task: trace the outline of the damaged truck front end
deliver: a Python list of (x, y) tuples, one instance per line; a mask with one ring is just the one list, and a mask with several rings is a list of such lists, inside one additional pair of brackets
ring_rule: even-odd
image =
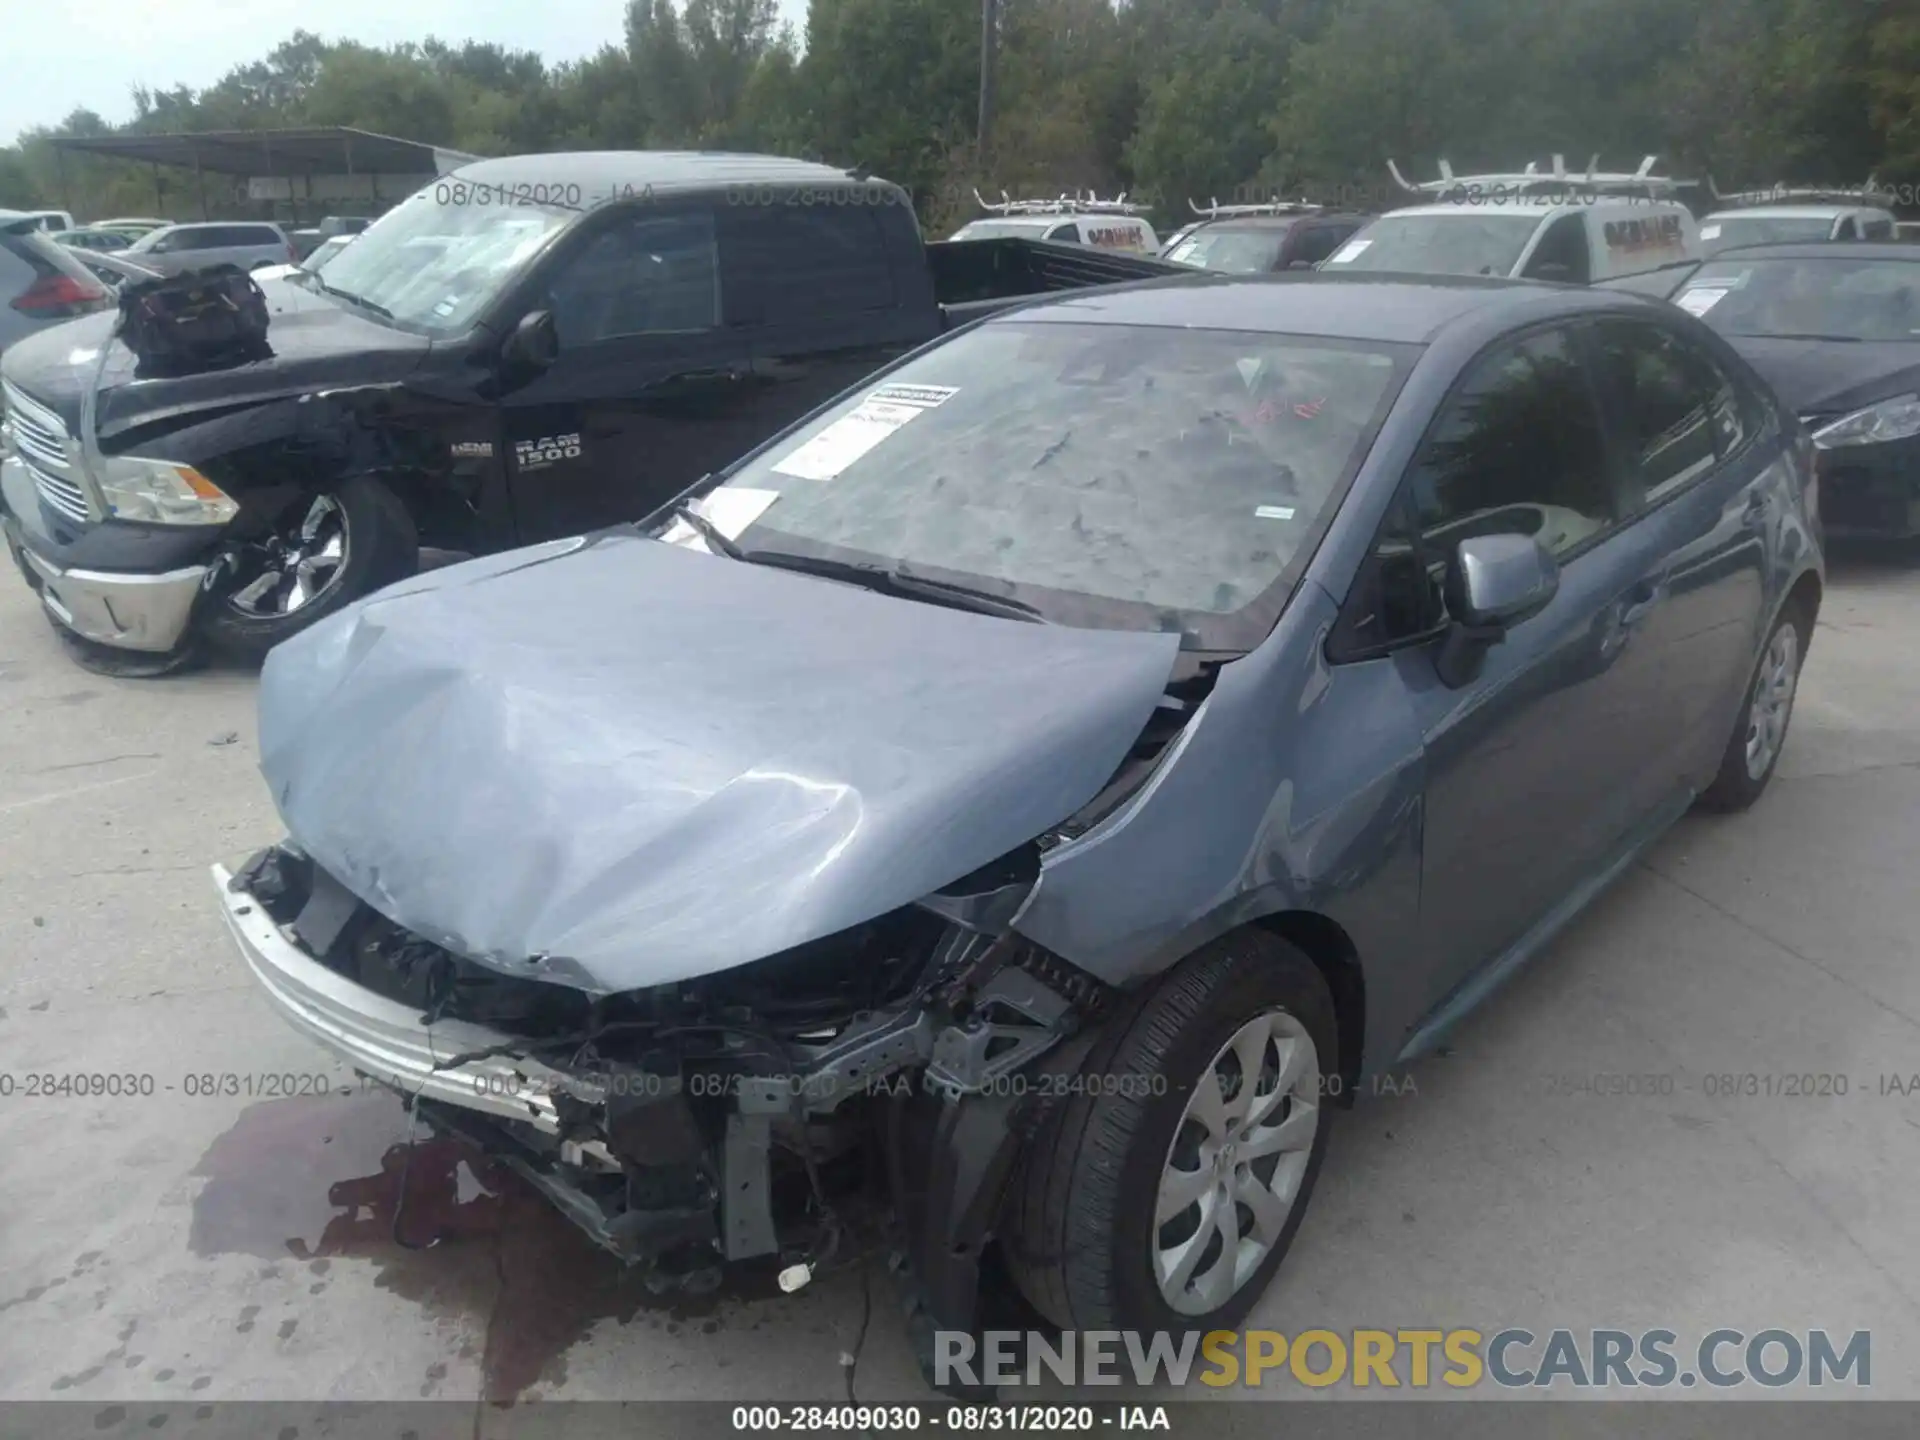
[(842, 1216), (850, 1192), (885, 1193), (914, 1286), (922, 1352), (935, 1328), (974, 1328), (982, 1257), (1022, 1143), (1039, 1122), (1048, 1086), (1036, 1073), (1071, 1074), (1115, 992), (1005, 927), (1038, 873), (1025, 855), (986, 869), (921, 902), (775, 956), (697, 979), (601, 996), (475, 964), (395, 926), (290, 843), (258, 852), (235, 874), (216, 867), (226, 921), (255, 978), (284, 1018), (368, 1078), (398, 1093), (433, 1129), (469, 1140), (513, 1169), (609, 1253), (650, 1270), (655, 1285), (697, 1291), (713, 1286), (728, 1261), (776, 1261), (783, 1288), (796, 1289), (850, 1244)]

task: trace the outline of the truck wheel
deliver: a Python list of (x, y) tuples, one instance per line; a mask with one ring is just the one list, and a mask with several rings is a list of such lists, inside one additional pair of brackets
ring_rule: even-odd
[(1335, 1012), (1325, 981), (1305, 954), (1263, 931), (1241, 931), (1220, 939), (1182, 962), (1118, 1019), (1080, 1073), (1089, 1083), (1057, 1108), (1030, 1141), (1009, 1200), (1006, 1253), (1017, 1284), (1036, 1309), (1063, 1329), (1207, 1330), (1237, 1326), (1264, 1290), (1293, 1241), (1323, 1160), (1340, 1073)]
[(418, 530), (403, 503), (388, 487), (369, 477), (355, 477), (327, 490), (301, 497), (276, 519), (271, 533), (231, 556), (201, 605), (200, 630), (210, 643), (226, 653), (250, 661), (261, 661), (273, 646), (383, 586), (412, 574), (418, 561)]
[(107, 677), (127, 679), (157, 678), (194, 667), (201, 659), (199, 648), (190, 639), (172, 651), (163, 653), (132, 651), (106, 646), (79, 636), (48, 616), (47, 620), (70, 659), (84, 670)]

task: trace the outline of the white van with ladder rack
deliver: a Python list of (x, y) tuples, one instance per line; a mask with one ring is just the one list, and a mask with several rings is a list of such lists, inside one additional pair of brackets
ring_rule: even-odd
[(1409, 183), (1391, 159), (1387, 165), (1396, 183), (1427, 202), (1386, 213), (1349, 240), (1321, 268), (1334, 272), (1359, 270), (1520, 277), (1583, 284), (1639, 273), (1701, 258), (1698, 226), (1677, 192), (1696, 183), (1653, 174), (1656, 157), (1648, 156), (1633, 172), (1602, 172), (1596, 155), (1585, 172), (1570, 172), (1557, 154), (1548, 172), (1531, 163), (1520, 172), (1457, 176), (1442, 158), (1437, 181)]
[(1061, 195), (1052, 199), (1012, 200), (1004, 195), (999, 202), (987, 202), (976, 189), (975, 198), (987, 215), (964, 225), (949, 238), (953, 240), (1010, 237), (1124, 250), (1150, 255), (1157, 253), (1160, 244), (1150, 224), (1141, 217), (1145, 207), (1129, 203), (1124, 192), (1114, 200), (1103, 201), (1094, 196)]
[(1769, 189), (1722, 194), (1709, 176), (1709, 186), (1718, 208), (1700, 221), (1700, 238), (1706, 256), (1737, 246), (1777, 243), (1869, 241), (1887, 242), (1900, 238), (1891, 207), (1897, 197), (1878, 190), (1873, 176), (1861, 187), (1788, 187), (1780, 184)]

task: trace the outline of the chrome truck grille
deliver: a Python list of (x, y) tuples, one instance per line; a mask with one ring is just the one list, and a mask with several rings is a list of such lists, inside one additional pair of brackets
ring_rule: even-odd
[(49, 506), (72, 521), (84, 524), (93, 519), (86, 494), (73, 463), (72, 444), (67, 427), (57, 414), (27, 396), (10, 383), (4, 383), (4, 409), (12, 432), (15, 451), (31, 475), (38, 493)]

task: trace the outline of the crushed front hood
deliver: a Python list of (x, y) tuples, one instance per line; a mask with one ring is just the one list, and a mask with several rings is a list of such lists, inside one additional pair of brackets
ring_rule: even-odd
[(92, 384), (103, 344), (112, 349), (100, 379), (99, 434), (107, 442), (126, 429), (183, 414), (293, 396), (320, 389), (399, 382), (412, 372), (432, 347), (426, 338), (375, 322), (301, 285), (270, 277), (259, 282), (268, 302), (268, 357), (232, 366), (169, 378), (142, 378), (132, 352), (113, 335), (119, 320), (118, 310), (99, 312), (47, 329), (18, 343), (5, 353), (4, 376), (57, 414), (77, 433), (82, 394)]
[(492, 968), (605, 994), (719, 971), (822, 937), (911, 902), (1030, 840), (1088, 803), (1119, 766), (1164, 690), (1177, 654), (1176, 635), (1058, 628), (961, 612), (701, 553), (619, 531), (460, 564), (383, 592), (274, 649), (259, 696), (262, 769), (293, 839), (359, 897), (404, 927)]

